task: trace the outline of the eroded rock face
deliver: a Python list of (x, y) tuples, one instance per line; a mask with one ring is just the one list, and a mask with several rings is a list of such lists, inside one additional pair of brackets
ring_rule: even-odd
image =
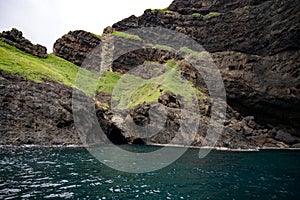
[(176, 95), (170, 92), (166, 92), (165, 94), (159, 97), (158, 102), (170, 108), (180, 108), (180, 104), (178, 99), (177, 99)]
[[(121, 129), (111, 120), (112, 116), (113, 115), (110, 115), (108, 110), (106, 109), (102, 109), (97, 111), (97, 116), (99, 124), (101, 128), (106, 135), (109, 140), (114, 144), (120, 145), (121, 144), (127, 144), (128, 142), (128, 141), (123, 134)], [(97, 134), (99, 134), (98, 132)]]
[[(143, 65), (145, 61), (156, 62), (163, 64), (167, 62), (167, 60), (169, 60), (176, 57), (174, 53), (166, 51), (167, 50), (158, 49), (144, 48), (140, 48), (140, 49), (133, 51), (128, 52), (117, 58), (113, 61), (112, 67), (112, 71), (114, 71), (123, 74), (139, 66)], [(122, 51), (122, 49), (119, 50), (120, 46), (117, 45), (115, 51)], [(127, 41), (129, 40), (125, 41), (123, 42), (129, 42)]]
[[(113, 29), (119, 31), (125, 31), (131, 28), (137, 28), (155, 26), (160, 26), (178, 31), (187, 35), (195, 40), (211, 53), (212, 58), (220, 70), (226, 89), (228, 104), (245, 116), (254, 115), (261, 123), (294, 127), (299, 133), (300, 100), (299, 96), (300, 70), (299, 62), (300, 56), (300, 44), (298, 39), (300, 35), (300, 26), (298, 14), (300, 10), (300, 5), (294, 1), (271, 1), (251, 0), (211, 1), (175, 0), (167, 10), (146, 10), (142, 16), (138, 17), (132, 16), (113, 25)], [(180, 69), (185, 77), (196, 85), (200, 90), (205, 92), (205, 85), (201, 79), (201, 75), (196, 73), (189, 64), (183, 64)], [(143, 34), (139, 35), (143, 39)]]
[(0, 117), (1, 129), (0, 133), (1, 137), (0, 144), (44, 144), (48, 145), (53, 144), (80, 144), (80, 139), (76, 133), (73, 120), (71, 107), (72, 93), (72, 89), (54, 82), (50, 81), (46, 84), (35, 83), (27, 80), (21, 77), (8, 74), (6, 72), (0, 71), (1, 100), (0, 101), (1, 113)]
[(252, 55), (235, 52), (224, 52), (212, 53), (212, 56), (222, 75), (226, 89), (228, 102), (233, 108), (237, 110), (243, 115), (252, 115), (263, 124), (286, 125), (293, 127), (299, 130), (300, 126), (298, 122), (300, 119), (300, 90), (299, 86), (300, 80), (300, 70), (299, 66), (300, 58), (300, 50), (291, 50), (287, 51), (281, 52), (273, 56), (262, 56)]
[(58, 56), (67, 60), (79, 66), (81, 66), (82, 63), (86, 57), (96, 46), (100, 44), (101, 40), (99, 37), (91, 33), (82, 30), (79, 30), (75, 31), (71, 31), (56, 41), (54, 45), (53, 50), (54, 55)]
[[(0, 107), (1, 111), (0, 116), (0, 144), (12, 144), (16, 145), (21, 144), (59, 145), (66, 144), (86, 145), (106, 142), (108, 137), (114, 143), (119, 144), (127, 143), (124, 138), (120, 130), (111, 121), (107, 109), (99, 107), (85, 115), (85, 118), (77, 119), (77, 123), (82, 124), (75, 129), (73, 115), (74, 109), (77, 111), (81, 109), (87, 110), (79, 106), (72, 108), (72, 96), (73, 88), (68, 87), (52, 81), (47, 81), (44, 83), (37, 83), (27, 80), (22, 77), (13, 75), (0, 71)], [(100, 123), (104, 133), (95, 132), (97, 124)], [(89, 133), (79, 137), (82, 132), (82, 128), (89, 128)], [(82, 92), (78, 91), (82, 99), (86, 101), (87, 97)], [(97, 116), (96, 120), (93, 122), (88, 114)]]
[[(146, 10), (142, 16), (138, 17), (132, 16), (117, 23), (110, 28), (105, 29), (104, 33), (108, 34), (114, 31), (124, 31), (135, 28), (158, 26), (178, 31), (191, 37), (209, 51), (223, 78), (227, 94), (227, 112), (224, 131), (220, 136), (216, 146), (235, 148), (264, 147), (299, 147), (300, 96), (299, 37), (300, 24), (298, 15), (300, 6), (296, 1), (229, 0), (231, 1), (219, 0), (213, 1), (175, 0), (167, 10)], [(97, 112), (98, 119), (105, 132), (115, 144), (152, 142), (165, 144), (171, 141), (180, 127), (180, 102), (175, 95), (166, 94), (159, 98), (157, 103), (139, 105), (126, 113), (112, 113), (108, 110), (102, 109)], [(170, 59), (176, 60), (182, 75), (204, 93), (209, 94), (200, 74), (189, 64), (176, 55), (163, 50), (156, 50), (144, 48), (138, 50), (125, 53), (114, 61), (111, 70), (124, 74), (146, 61), (155, 61), (163, 64)], [(74, 31), (67, 34), (57, 41), (54, 46), (54, 53), (80, 66), (89, 53), (100, 43), (101, 39), (85, 31)], [(198, 132), (192, 145), (207, 145), (205, 139), (209, 125), (211, 101), (207, 100), (199, 102), (200, 112)], [(18, 130), (22, 133), (28, 130), (41, 130), (34, 127), (27, 128), (23, 118), (10, 124), (11, 118), (3, 117), (3, 123), (8, 130), (4, 136), (14, 129)], [(86, 142), (90, 144), (100, 142), (94, 124), (99, 122), (84, 121), (82, 129), (90, 128), (89, 137)], [(161, 126), (149, 126), (150, 129), (159, 129), (158, 134), (151, 136), (147, 136), (147, 132), (143, 128), (155, 121), (149, 117), (149, 112), (154, 113), (154, 118), (163, 121)], [(69, 124), (63, 121), (69, 117), (65, 117), (44, 122), (39, 122), (41, 126), (64, 127)], [(21, 101), (22, 95), (15, 100), (5, 97), (3, 107), (10, 110), (6, 113), (14, 113), (15, 102)], [(98, 94), (98, 97), (108, 104), (111, 98), (108, 94)], [(117, 43), (117, 47), (122, 52), (126, 52), (126, 47), (122, 46), (122, 38)], [(166, 119), (161, 119), (160, 106), (164, 106)], [(31, 110), (19, 116), (31, 116), (36, 114)], [(131, 40), (132, 45), (138, 45), (143, 40)], [(182, 140), (189, 137), (189, 132), (181, 135)], [(29, 81), (29, 87), (38, 87), (33, 84)], [(139, 37), (143, 39), (144, 34), (140, 32)], [(140, 129), (143, 135), (136, 135)], [(3, 78), (6, 82), (12, 78)], [(51, 135), (58, 133), (49, 131)], [(11, 82), (9, 87), (13, 87)], [(20, 105), (25, 105), (23, 101)], [(54, 113), (59, 117), (59, 113)]]
[(46, 58), (47, 56), (47, 51), (46, 47), (43, 46), (38, 44), (35, 45), (25, 38), (23, 36), (22, 32), (14, 28), (10, 31), (4, 31), (1, 33), (0, 34), (0, 40), (1, 40), (25, 52), (41, 58)]
[(237, 8), (244, 7), (244, 6), (258, 4), (259, 0), (211, 0), (203, 0), (199, 1), (195, 0), (176, 0), (172, 2), (172, 3), (168, 8), (168, 10), (174, 11), (179, 13), (183, 15), (190, 15), (195, 13), (199, 13), (205, 15), (209, 13), (210, 12), (228, 12)]
[[(160, 26), (181, 32), (196, 40), (200, 44), (209, 52), (234, 51), (263, 56), (275, 54), (285, 50), (295, 49), (299, 49), (300, 45), (298, 38), (300, 31), (298, 13), (300, 9), (300, 5), (296, 2), (292, 0), (288, 1), (259, 1), (253, 0), (245, 1), (241, 0), (231, 1), (190, 1), (176, 0), (170, 7), (171, 11), (157, 10), (146, 10), (142, 16), (136, 17), (132, 16), (117, 23), (112, 26), (116, 31), (124, 31), (133, 28)], [(182, 14), (181, 7), (187, 8), (193, 10), (193, 13), (208, 13), (213, 11), (216, 13), (205, 15), (196, 15), (185, 13)], [(199, 6), (199, 4), (208, 5), (208, 6)], [(139, 36), (143, 39), (143, 33)], [(176, 7), (177, 4), (182, 5)]]
[[(191, 112), (187, 112), (184, 108), (180, 108), (179, 99), (172, 93), (168, 92), (158, 98), (159, 105), (155, 103), (147, 103), (141, 104), (131, 109), (129, 113), (125, 114), (115, 113), (112, 120), (123, 132), (129, 143), (135, 143), (135, 139), (146, 144), (158, 143), (161, 144), (169, 144), (201, 146), (210, 145), (212, 141), (205, 137), (209, 134), (207, 129), (210, 125), (210, 113), (208, 112), (196, 116), (195, 118), (191, 117)], [(267, 127), (258, 123), (254, 116), (243, 116), (228, 105), (223, 131), (218, 137), (215, 146), (220, 147), (224, 147), (236, 149), (240, 148), (242, 149), (255, 148), (259, 147), (264, 148), (274, 147), (279, 148), (296, 147), (300, 140), (296, 135), (294, 130), (284, 130)], [(199, 121), (197, 133), (190, 143), (185, 143), (190, 140), (193, 133), (185, 130), (192, 130), (196, 123), (196, 119)], [(208, 101), (203, 105), (210, 106)], [(180, 132), (180, 129), (184, 129), (186, 132)], [(153, 121), (157, 123), (153, 127)]]

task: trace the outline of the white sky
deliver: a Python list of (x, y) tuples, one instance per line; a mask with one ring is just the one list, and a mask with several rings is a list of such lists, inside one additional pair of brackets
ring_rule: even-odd
[(84, 30), (98, 34), (102, 34), (104, 28), (132, 15), (141, 16), (146, 8), (166, 8), (171, 4), (172, 0), (0, 0), (0, 31), (9, 30), (14, 27), (22, 31), (24, 37), (25, 37), (35, 44), (38, 43), (47, 47), (48, 53), (52, 52), (52, 48), (55, 41), (70, 30)]

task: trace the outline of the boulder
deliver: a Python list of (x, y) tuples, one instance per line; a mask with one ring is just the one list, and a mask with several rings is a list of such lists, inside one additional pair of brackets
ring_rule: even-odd
[(34, 45), (27, 39), (23, 37), (23, 33), (20, 31), (14, 28), (10, 31), (4, 31), (1, 33), (0, 34), (0, 40), (1, 40), (25, 52), (38, 57), (42, 58), (46, 58), (47, 56), (47, 48), (39, 44)]
[(67, 60), (79, 66), (81, 66), (83, 61), (90, 52), (101, 43), (101, 39), (100, 36), (97, 36), (89, 32), (88, 32), (81, 30), (77, 30), (75, 31), (71, 31), (60, 38), (54, 43), (53, 50), (54, 55), (58, 56)]
[(180, 104), (176, 96), (176, 95), (171, 92), (166, 92), (166, 93), (159, 97), (158, 102), (170, 108), (180, 108)]
[(283, 142), (288, 144), (292, 144), (294, 143), (296, 139), (290, 134), (282, 130), (279, 130), (276, 135), (275, 138), (275, 139)]

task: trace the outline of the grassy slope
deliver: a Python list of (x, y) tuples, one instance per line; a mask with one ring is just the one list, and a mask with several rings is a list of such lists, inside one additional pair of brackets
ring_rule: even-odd
[(112, 35), (120, 37), (122, 37), (135, 40), (142, 40), (139, 36), (123, 32), (115, 31), (112, 33)]
[[(48, 55), (46, 59), (36, 57), (26, 53), (20, 50), (1, 41), (0, 42), (0, 69), (7, 72), (25, 77), (27, 79), (37, 82), (43, 82), (44, 79), (50, 79), (58, 82), (68, 86), (74, 87), (74, 84), (79, 67), (61, 58), (52, 55)], [(83, 72), (86, 76), (90, 76), (91, 72), (85, 71)]]
[[(44, 79), (50, 79), (71, 87), (76, 87), (91, 96), (96, 87), (97, 92), (105, 92), (114, 95), (114, 99), (118, 101), (119, 103), (117, 107), (121, 109), (134, 106), (144, 102), (150, 102), (157, 101), (158, 97), (167, 91), (171, 91), (176, 94), (180, 94), (190, 100), (193, 92), (199, 97), (203, 98), (202, 94), (197, 90), (187, 81), (181, 79), (177, 69), (176, 62), (171, 59), (165, 66), (169, 68), (168, 72), (158, 77), (147, 80), (131, 75), (127, 75), (121, 76), (120, 74), (113, 72), (105, 72), (99, 82), (97, 73), (95, 73), (82, 69), (75, 65), (61, 58), (51, 55), (44, 59), (36, 57), (21, 51), (14, 47), (0, 41), (0, 70), (25, 77), (27, 79), (37, 82), (43, 82)], [(80, 71), (80, 79), (76, 79), (79, 71)]]
[(135, 77), (127, 74), (122, 76), (115, 86), (113, 92), (113, 99), (118, 102), (117, 108), (122, 109), (129, 107), (132, 107), (145, 102), (153, 102), (157, 101), (159, 97), (163, 94), (168, 91), (181, 95), (185, 104), (193, 101), (193, 97), (198, 98), (205, 98), (207, 97), (203, 94), (192, 85), (192, 83), (182, 78), (175, 61), (171, 60), (166, 63), (167, 71), (161, 75), (147, 80), (139, 77)]

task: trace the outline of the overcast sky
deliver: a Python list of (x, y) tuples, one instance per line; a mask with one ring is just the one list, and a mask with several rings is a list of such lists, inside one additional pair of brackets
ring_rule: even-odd
[(24, 36), (33, 42), (41, 44), (47, 47), (48, 53), (52, 52), (54, 41), (71, 30), (77, 30), (81, 29), (98, 34), (102, 34), (103, 29), (133, 14), (137, 16), (141, 15), (146, 8), (165, 8), (171, 4), (172, 0), (0, 0), (0, 31), (9, 30), (14, 27), (22, 31)]

